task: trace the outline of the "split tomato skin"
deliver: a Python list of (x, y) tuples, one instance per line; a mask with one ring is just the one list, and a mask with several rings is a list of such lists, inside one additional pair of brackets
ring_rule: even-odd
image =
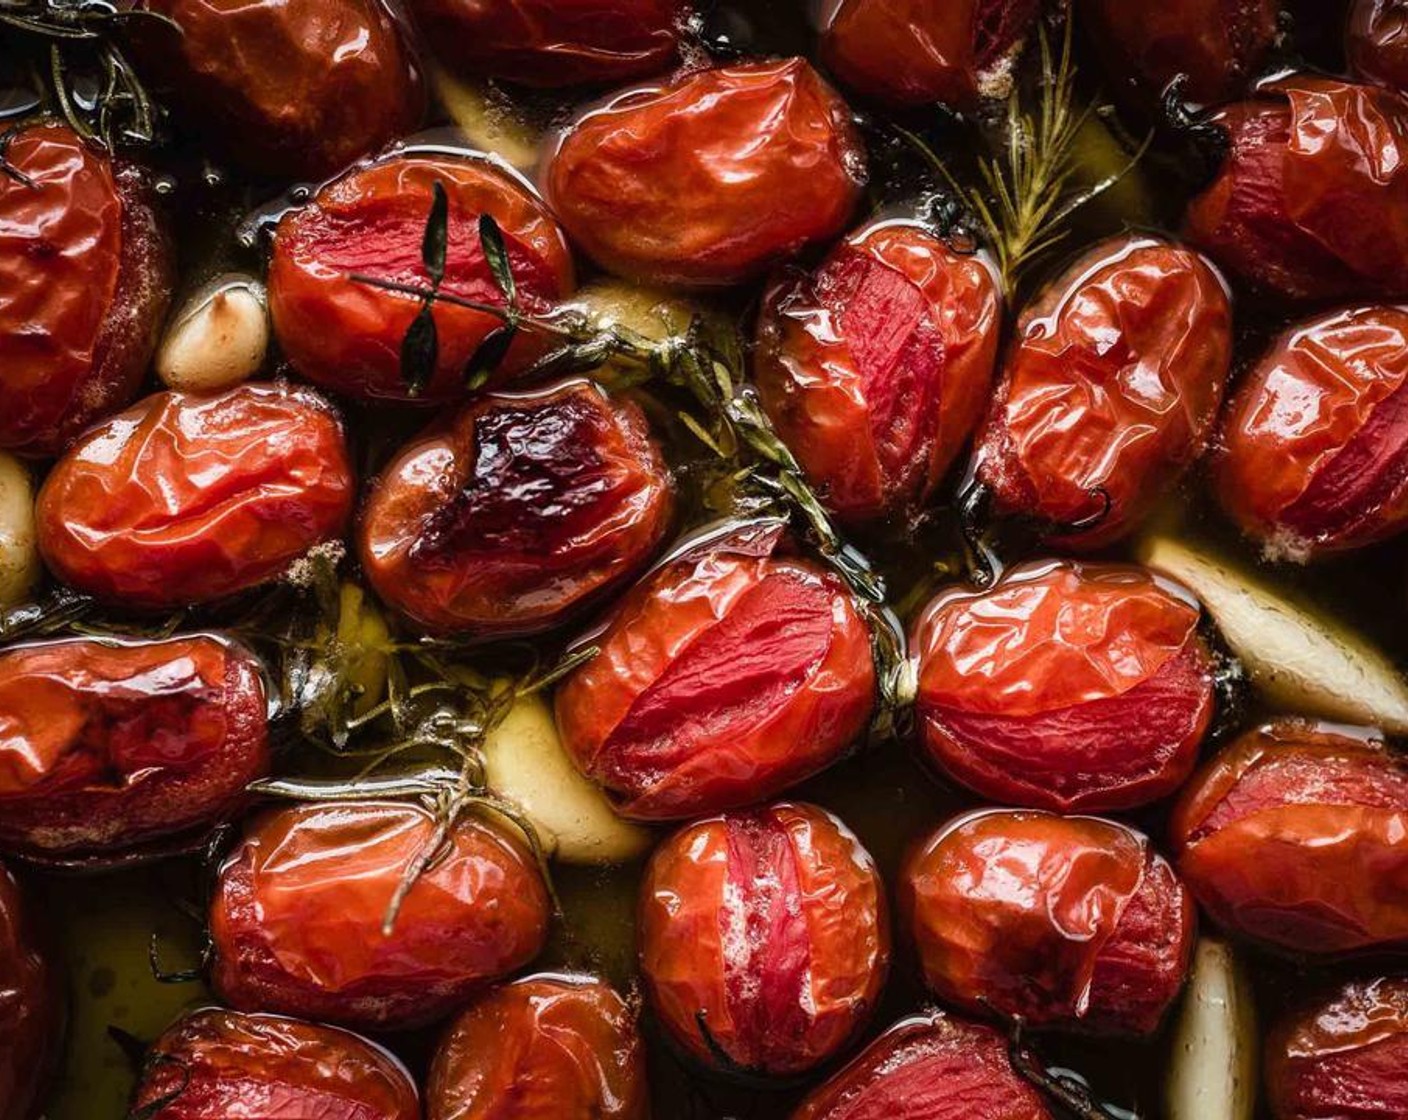
[(505, 828), (471, 815), (462, 816), (450, 832), (445, 853), (408, 892), (392, 932), (382, 933), (389, 906), (409, 864), (433, 841), (437, 822), (418, 804), (370, 802), (298, 805), (258, 817), (222, 866), (211, 911), (210, 930), (216, 956), (211, 982), (218, 995), (235, 1009), (270, 1011), (367, 1030), (405, 1030), (441, 1019), (487, 983), (522, 967), (542, 951), (551, 913), (545, 883), (527, 846)]
[(1401, 4), (1394, 0), (1352, 0), (1346, 31), (1346, 54), (1352, 71), (1360, 78), (1400, 92), (1408, 92), (1408, 30)]
[(1001, 297), (993, 270), (982, 256), (958, 254), (917, 222), (887, 221), (868, 225), (842, 242), (813, 273), (788, 272), (778, 276), (765, 296), (757, 330), (754, 376), (763, 404), (775, 426), (831, 509), (849, 523), (916, 515), (930, 499), (982, 415), (990, 393), (1001, 327)]
[(155, 393), (85, 433), (54, 466), (39, 495), (35, 512), (40, 553), (52, 573), (72, 588), (127, 608), (168, 610), (219, 600), (278, 578), (314, 546), (341, 539), (354, 501), (355, 482), (341, 420), (328, 403), (311, 390), (281, 384), (248, 383), (210, 397), (180, 392)]
[(0, 388), (0, 447), (27, 456), (53, 456), (89, 423), (126, 405), (135, 395), (156, 344), (174, 284), (173, 255), (145, 172), (123, 160), (112, 160), (64, 125), (41, 122), (11, 132), (0, 151), (0, 333), (6, 340), (3, 384)]
[(43, 1111), (42, 1094), (59, 1057), (64, 1014), (64, 995), (58, 972), (39, 942), (32, 910), (11, 873), (0, 864), (0, 1120), (38, 1120)]
[(804, 59), (795, 58), (772, 62), (751, 62), (696, 71), (659, 85), (624, 92), (582, 117), (562, 134), (542, 176), (547, 199), (578, 247), (602, 267), (625, 278), (653, 284), (713, 288), (745, 283), (810, 245), (839, 237), (860, 201), (865, 178), (864, 146), (846, 105)]
[[(447, 253), (441, 293), (497, 307), (507, 306), (483, 252), (479, 229), (481, 214), (493, 217), (501, 233), (524, 313), (544, 314), (575, 288), (573, 260), (560, 225), (528, 185), (486, 157), (454, 157), (405, 154), (353, 170), (321, 188), (307, 205), (287, 214), (276, 227), (268, 276), (269, 302), (274, 331), (285, 356), (299, 374), (318, 385), (356, 399), (437, 403), (468, 396), (469, 364), (482, 343), (504, 323), (493, 313), (439, 303), (432, 308), (439, 348), (428, 382), (419, 389), (412, 385), (402, 361), (402, 344), (422, 305), (418, 296), (391, 292), (352, 278), (356, 274), (428, 290), (432, 282), (421, 252), (437, 182), (447, 196)], [(524, 370), (547, 350), (547, 340), (526, 327), (517, 334), (497, 372), (504, 379)]]
[(637, 925), (641, 967), (650, 1004), (672, 1040), (697, 1063), (725, 1072), (784, 1079), (805, 1073), (837, 1055), (868, 1022), (882, 990), (889, 966), (889, 930), (883, 885), (870, 854), (836, 817), (811, 805), (785, 802), (750, 811), (724, 814), (694, 822), (664, 842), (652, 856), (642, 884)]
[(673, 521), (674, 500), (671, 476), (640, 409), (628, 400), (614, 400), (591, 381), (573, 380), (530, 393), (488, 395), (445, 418), (405, 448), (385, 470), (365, 508), (358, 538), (364, 571), (381, 598), (425, 629), (491, 638), (542, 633), (564, 622), (640, 573), (664, 541)]

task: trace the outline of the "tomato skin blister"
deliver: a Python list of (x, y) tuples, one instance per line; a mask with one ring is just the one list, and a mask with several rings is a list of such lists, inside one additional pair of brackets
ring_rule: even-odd
[(48, 953), (39, 945), (33, 909), (10, 872), (0, 864), (0, 1084), (0, 1120), (37, 1120), (43, 1114), (43, 1094), (61, 1055), (65, 994), (60, 976)]

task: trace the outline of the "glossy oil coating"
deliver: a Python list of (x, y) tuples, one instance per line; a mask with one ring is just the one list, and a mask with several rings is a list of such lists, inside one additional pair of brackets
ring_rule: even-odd
[(1352, 0), (1346, 31), (1346, 54), (1352, 70), (1362, 79), (1389, 87), (1401, 93), (1408, 92), (1408, 10), (1400, 0)]
[(63, 1018), (63, 993), (59, 977), (47, 954), (40, 949), (33, 919), (16, 879), (0, 864), (0, 1120), (38, 1120), (42, 1112), (42, 1095), (60, 1053)]

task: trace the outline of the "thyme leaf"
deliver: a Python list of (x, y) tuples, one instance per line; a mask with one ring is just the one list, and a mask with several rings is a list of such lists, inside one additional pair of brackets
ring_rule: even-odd
[(472, 392), (483, 387), (495, 371), (501, 367), (518, 334), (518, 326), (512, 321), (502, 324), (484, 337), (466, 364), (464, 378), (466, 388)]
[(448, 241), (448, 197), (442, 182), (437, 179), (432, 184), (432, 203), (422, 238), (422, 261), (434, 287), (438, 287), (443, 280), (446, 269)]
[(518, 293), (515, 279), (502, 233), (494, 217), (487, 212), (481, 214), (478, 223), (478, 232), (482, 251), (495, 282), (504, 297), (506, 305), (511, 313), (516, 313), (518, 308)]
[(419, 396), (434, 377), (439, 356), (438, 332), (431, 301), (424, 301), (403, 338), (400, 350), (400, 362), (402, 377), (411, 396)]

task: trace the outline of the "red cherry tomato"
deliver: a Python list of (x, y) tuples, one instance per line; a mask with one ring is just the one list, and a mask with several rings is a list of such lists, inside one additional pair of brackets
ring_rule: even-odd
[(170, 844), (171, 838), (204, 831), (244, 806), (246, 785), (268, 772), (267, 703), (259, 665), (245, 649), (210, 635), (118, 643), (82, 638), (17, 647), (0, 652), (0, 847), (37, 857), (102, 862)]
[[(431, 283), (421, 250), (437, 182), (448, 198), (446, 270), (441, 293), (500, 307), (506, 303), (492, 275), (480, 242), (479, 217), (488, 213), (499, 226), (523, 310), (541, 314), (575, 287), (572, 260), (563, 232), (541, 201), (519, 180), (487, 159), (404, 155), (358, 169), (323, 187), (308, 205), (285, 216), (276, 228), (268, 277), (270, 309), (280, 347), (299, 374), (327, 388), (361, 399), (409, 400), (418, 395), (402, 368), (402, 343), (421, 306), (419, 297), (383, 290), (352, 279), (355, 274), (425, 288)], [(441, 303), (433, 308), (439, 348), (432, 377), (418, 394), (427, 403), (466, 396), (469, 362), (485, 339), (504, 325), (494, 314)], [(520, 331), (500, 368), (505, 375), (521, 371), (544, 353), (546, 340), (527, 329)]]
[(13, 876), (0, 864), (0, 1120), (38, 1120), (42, 1112), (42, 1095), (59, 1054), (63, 1019), (63, 995), (58, 975), (38, 944), (28, 906)]
[(1173, 794), (1191, 774), (1214, 711), (1213, 658), (1197, 631), (1201, 612), (1186, 596), (1140, 567), (1044, 561), (1016, 568), (986, 592), (955, 588), (940, 593), (916, 624), (913, 645), (919, 664), (917, 711), (924, 746), (931, 760), (949, 776), (987, 798), (1009, 804), (1068, 812), (1131, 809)]
[(723, 1071), (769, 1077), (790, 1077), (807, 1072), (839, 1053), (872, 1016), (889, 967), (889, 932), (883, 885), (870, 855), (840, 820), (815, 806), (783, 802), (746, 813), (730, 813), (693, 823), (662, 844), (652, 857), (642, 885), (638, 930), (641, 966), (652, 1007), (669, 1035), (695, 1060)]
[(767, 292), (758, 326), (755, 377), (763, 404), (778, 430), (831, 507), (848, 522), (917, 513), (929, 499), (980, 418), (990, 392), (1000, 330), (1001, 299), (992, 270), (983, 258), (957, 254), (915, 222), (882, 222), (865, 227), (832, 252), (815, 273), (782, 275)]
[(546, 168), (544, 190), (576, 244), (602, 267), (632, 279), (663, 284), (722, 286), (746, 282), (807, 246), (839, 237), (860, 199), (866, 165), (862, 143), (845, 105), (805, 60), (795, 58), (778, 62), (755, 62), (694, 72), (664, 85), (627, 91), (579, 120), (564, 133)]
[(499, 987), (478, 998), (453, 1022), (436, 1052), (427, 1089), (428, 1120), (497, 1120), (508, 1106), (514, 1120), (649, 1120), (649, 1106), (644, 1045), (638, 1032), (635, 1012), (609, 985), (593, 978), (545, 975), (526, 978)]
[(0, 446), (26, 455), (52, 455), (93, 420), (128, 403), (135, 394), (156, 343), (173, 284), (172, 252), (151, 205), (146, 174), (124, 161), (112, 161), (64, 125), (40, 124), (21, 128), (0, 145), (0, 337), (5, 338), (0, 396)]
[(1361, 78), (1403, 92), (1408, 92), (1408, 13), (1400, 0), (1352, 0), (1346, 36), (1346, 51), (1352, 71)]
[(307, 389), (250, 382), (213, 397), (168, 391), (154, 394), (86, 433), (53, 468), (35, 506), (39, 548), (50, 571), (75, 589), (124, 606), (151, 609), (177, 608), (220, 599), (277, 578), (314, 546), (340, 537), (351, 512), (355, 483), (341, 423), (327, 402)]
[(1194, 941), (1196, 912), (1191, 896), (1145, 836), (1125, 826), (1100, 819), (1015, 810), (989, 810), (964, 816), (942, 827), (910, 856), (900, 882), (900, 905), (916, 943), (927, 983), (943, 1000), (979, 1014), (990, 1011), (1037, 1025), (1061, 1025), (1102, 1033), (1146, 1035), (1155, 1031), (1184, 984)]
[(1204, 768), (1184, 792), (1169, 823), (1179, 871), (1206, 912), (1224, 928), (1286, 953), (1312, 955), (1408, 949), (1408, 769), (1372, 733), (1330, 728), (1294, 720), (1279, 720), (1246, 734)]
[(674, 503), (670, 475), (640, 410), (633, 403), (613, 400), (590, 381), (573, 380), (532, 394), (494, 394), (462, 409), (408, 445), (383, 473), (364, 512), (359, 538), (364, 572), (380, 597), (425, 628), (491, 637), (539, 633), (555, 626), (639, 573), (661, 544), (671, 524)]

